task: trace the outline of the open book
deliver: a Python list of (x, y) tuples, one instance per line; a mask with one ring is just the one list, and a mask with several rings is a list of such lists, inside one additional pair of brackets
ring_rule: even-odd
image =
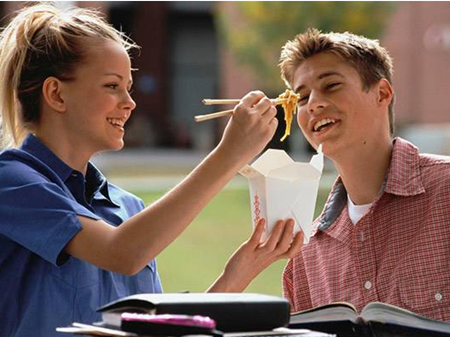
[(330, 332), (334, 333), (341, 337), (364, 336), (380, 336), (387, 337), (394, 336), (398, 337), (402, 336), (445, 337), (450, 337), (450, 323), (429, 319), (404, 309), (391, 305), (378, 302), (374, 302), (366, 305), (359, 315), (352, 304), (343, 302), (339, 302), (291, 314), (289, 328), (307, 328), (319, 331)]

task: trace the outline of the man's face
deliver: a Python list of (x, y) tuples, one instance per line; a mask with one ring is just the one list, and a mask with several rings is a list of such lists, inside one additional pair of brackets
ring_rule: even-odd
[(368, 142), (373, 143), (381, 133), (388, 134), (389, 130), (384, 121), (388, 117), (380, 120), (381, 111), (378, 102), (378, 85), (374, 85), (369, 91), (364, 91), (361, 79), (356, 70), (334, 54), (328, 53), (320, 53), (306, 60), (300, 65), (294, 74), (293, 83), (293, 90), (301, 95), (299, 103), (297, 121), (303, 133), (312, 146), (316, 148), (322, 143), (324, 154), (333, 160), (337, 159), (347, 151), (351, 151)]

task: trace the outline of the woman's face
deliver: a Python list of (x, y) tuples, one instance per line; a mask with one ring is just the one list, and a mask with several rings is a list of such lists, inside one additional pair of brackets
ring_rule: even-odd
[(62, 82), (66, 106), (64, 127), (69, 140), (81, 151), (90, 155), (103, 150), (120, 150), (124, 145), (123, 137), (125, 132), (124, 126), (136, 105), (129, 93), (132, 85), (131, 66), (129, 57), (123, 46), (113, 40), (100, 40), (88, 47), (88, 53), (83, 63), (77, 67), (73, 75), (74, 80)]

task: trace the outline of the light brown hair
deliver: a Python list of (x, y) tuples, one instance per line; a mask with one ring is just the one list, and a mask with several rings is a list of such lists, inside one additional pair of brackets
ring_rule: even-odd
[(26, 136), (40, 120), (41, 93), (43, 84), (46, 78), (53, 76), (62, 80), (69, 80), (77, 66), (83, 62), (88, 53), (86, 39), (93, 39), (99, 40), (104, 39), (119, 42), (127, 51), (137, 46), (130, 39), (107, 23), (99, 12), (93, 10), (73, 7), (61, 9), (52, 4), (46, 3), (39, 3), (20, 10), (8, 25), (2, 31), (0, 37), (0, 94), (2, 125), (2, 147), (15, 147), (20, 145)]
[[(308, 30), (304, 33), (297, 35), (293, 40), (289, 41), (283, 46), (280, 59), (281, 77), (289, 88), (291, 88), (294, 74), (296, 70), (302, 62), (311, 57), (320, 53), (331, 53), (339, 57), (350, 65), (359, 73), (364, 90), (368, 90), (381, 79), (384, 78), (392, 84), (393, 68), (393, 64), (392, 59), (384, 48), (380, 46), (377, 40), (370, 39), (347, 32), (343, 33), (324, 33), (314, 28)], [(390, 131), (391, 137), (394, 133), (394, 98), (389, 107), (389, 119)]]

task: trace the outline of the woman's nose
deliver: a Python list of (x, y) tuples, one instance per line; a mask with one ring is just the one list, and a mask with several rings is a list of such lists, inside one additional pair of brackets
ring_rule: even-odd
[(126, 97), (125, 97), (121, 107), (122, 108), (132, 111), (136, 108), (136, 104), (132, 97), (131, 96), (129, 92), (127, 92)]

